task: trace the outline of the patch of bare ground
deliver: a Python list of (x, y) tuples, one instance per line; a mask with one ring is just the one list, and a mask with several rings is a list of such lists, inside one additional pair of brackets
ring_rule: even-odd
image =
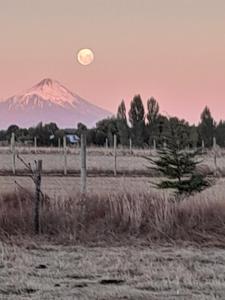
[(138, 244), (131, 246), (104, 247), (60, 246), (34, 243), (29, 247), (18, 247), (1, 244), (0, 251), (0, 299), (93, 299), (100, 300), (107, 299), (111, 300), (124, 299), (144, 299), (148, 300), (153, 299), (203, 299), (208, 300), (225, 298), (225, 250), (213, 248), (173, 247), (150, 246)]

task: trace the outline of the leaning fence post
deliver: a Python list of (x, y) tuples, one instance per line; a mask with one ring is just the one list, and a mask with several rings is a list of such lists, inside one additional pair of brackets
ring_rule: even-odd
[(39, 234), (40, 232), (40, 209), (41, 191), (41, 180), (42, 164), (42, 160), (38, 160), (36, 163), (36, 167), (34, 179), (35, 185), (35, 194), (34, 213), (34, 230), (36, 234)]
[(114, 135), (114, 176), (118, 175), (117, 174), (117, 137), (118, 136)]
[(12, 133), (11, 138), (11, 144), (12, 160), (12, 167), (13, 175), (17, 174), (16, 173), (16, 168), (15, 164), (16, 160), (15, 143), (15, 133)]
[(64, 136), (63, 139), (63, 148), (64, 152), (63, 150), (64, 158), (64, 174), (66, 177), (67, 173), (67, 149), (66, 140), (66, 136)]
[(81, 162), (81, 193), (84, 194), (86, 193), (86, 178), (87, 174), (86, 165), (86, 136), (83, 132), (83, 134), (81, 134), (81, 153), (80, 151), (81, 158), (80, 156)]

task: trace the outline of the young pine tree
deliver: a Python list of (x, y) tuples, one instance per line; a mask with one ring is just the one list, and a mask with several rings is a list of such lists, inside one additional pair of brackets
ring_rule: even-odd
[(198, 158), (197, 158), (200, 153), (200, 150), (192, 151), (185, 151), (182, 149), (180, 149), (179, 143), (173, 138), (168, 138), (166, 147), (158, 151), (158, 159), (153, 159), (146, 157), (146, 159), (150, 160), (153, 166), (149, 168), (160, 171), (165, 179), (161, 180), (156, 186), (161, 189), (173, 189), (178, 195), (187, 194), (191, 194), (195, 192), (199, 192), (209, 186), (209, 184), (203, 175), (197, 174), (196, 169), (197, 166), (200, 162)]

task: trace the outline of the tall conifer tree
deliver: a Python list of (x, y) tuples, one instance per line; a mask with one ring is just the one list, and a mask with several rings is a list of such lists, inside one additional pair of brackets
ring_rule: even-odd
[(133, 141), (136, 146), (142, 147), (144, 142), (145, 122), (145, 115), (144, 106), (140, 95), (136, 95), (131, 102), (131, 104), (129, 114), (129, 120), (131, 124), (132, 128), (131, 130), (132, 136)]
[(118, 108), (117, 117), (117, 123), (118, 131), (120, 142), (123, 146), (128, 145), (129, 139), (129, 128), (127, 122), (126, 112), (126, 108), (124, 100), (122, 100), (122, 101)]

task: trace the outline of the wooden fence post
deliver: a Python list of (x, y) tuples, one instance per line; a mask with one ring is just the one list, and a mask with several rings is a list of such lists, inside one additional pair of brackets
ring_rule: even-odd
[(106, 138), (105, 143), (105, 155), (107, 155), (108, 151), (109, 144), (108, 143), (108, 138)]
[(81, 149), (80, 153), (81, 165), (81, 193), (84, 194), (86, 193), (86, 179), (87, 175), (86, 164), (86, 136), (83, 132), (83, 134), (81, 134)]
[(132, 154), (132, 139), (130, 137), (129, 142), (129, 146), (130, 154)]
[(12, 167), (13, 175), (17, 174), (16, 173), (16, 164), (15, 166), (16, 158), (15, 143), (15, 133), (12, 133), (11, 138), (11, 144), (12, 160)]
[(108, 150), (108, 138), (106, 138), (105, 145), (106, 150)]
[(34, 149), (36, 155), (37, 152), (37, 137), (35, 135), (34, 140)]
[(214, 175), (216, 176), (218, 172), (217, 158), (217, 154), (215, 150), (214, 153), (214, 162), (215, 170)]
[(156, 150), (156, 140), (154, 138), (153, 143), (153, 149)]
[(35, 185), (35, 194), (34, 213), (34, 230), (36, 234), (39, 234), (40, 232), (40, 211), (41, 193), (41, 180), (42, 164), (42, 160), (38, 160), (36, 163), (35, 178), (34, 177)]
[(114, 176), (118, 175), (117, 174), (117, 137), (118, 136), (114, 135)]
[(66, 177), (67, 173), (67, 147), (66, 140), (66, 136), (64, 136), (63, 139), (63, 147), (64, 161), (64, 174)]
[(215, 150), (217, 145), (216, 138), (217, 137), (213, 137), (213, 149)]
[(202, 144), (201, 149), (202, 147), (202, 154), (204, 152), (205, 146), (204, 140), (202, 138)]
[(214, 161), (215, 169), (214, 176), (217, 176), (218, 175), (218, 171), (217, 156), (217, 146), (216, 137), (213, 137), (213, 147), (214, 157)]
[(61, 140), (59, 136), (58, 141), (58, 149), (60, 152), (61, 144)]
[(190, 151), (190, 145), (188, 143), (185, 150), (188, 152)]

